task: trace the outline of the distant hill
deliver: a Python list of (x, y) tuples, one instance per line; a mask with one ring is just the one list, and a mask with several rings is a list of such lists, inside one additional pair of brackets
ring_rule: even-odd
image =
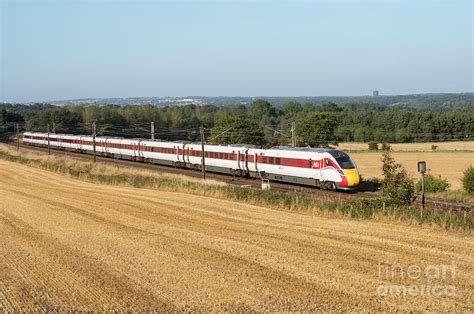
[(395, 106), (415, 109), (432, 110), (446, 110), (463, 108), (474, 105), (474, 93), (441, 93), (439, 94), (388, 95), (374, 96), (310, 96), (288, 97), (270, 96), (240, 97), (220, 96), (216, 97), (204, 96), (168, 97), (141, 97), (119, 98), (90, 98), (56, 101), (48, 102), (54, 105), (85, 103), (128, 105), (148, 104), (161, 107), (187, 105), (191, 104), (198, 105), (226, 105), (230, 106), (247, 105), (257, 98), (266, 99), (275, 106), (279, 106), (290, 101), (302, 103), (308, 102), (315, 104), (321, 104), (329, 102), (333, 102), (341, 105), (355, 103), (372, 103), (387, 106)]

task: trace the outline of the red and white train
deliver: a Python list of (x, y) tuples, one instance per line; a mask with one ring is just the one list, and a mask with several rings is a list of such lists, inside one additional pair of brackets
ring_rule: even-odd
[[(333, 149), (274, 147), (270, 149), (260, 149), (248, 147), (244, 145), (231, 145), (227, 146), (215, 145), (204, 145), (206, 171), (222, 173), (238, 176), (259, 177), (263, 174), (270, 180), (337, 190), (353, 190), (359, 185), (360, 177), (356, 164), (347, 153)], [(96, 155), (192, 169), (201, 169), (202, 155), (201, 143), (170, 142), (166, 141), (139, 139), (129, 139), (110, 137), (95, 137)], [(94, 140), (92, 136), (65, 134), (49, 134), (49, 143), (51, 148), (92, 154), (93, 150)], [(47, 147), (48, 143), (48, 133), (25, 132), (23, 136), (23, 144)]]

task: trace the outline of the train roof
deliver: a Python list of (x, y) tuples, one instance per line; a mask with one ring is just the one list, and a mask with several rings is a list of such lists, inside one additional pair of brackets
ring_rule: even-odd
[(283, 150), (292, 151), (311, 152), (319, 152), (319, 153), (335, 151), (335, 149), (329, 148), (321, 148), (301, 147), (297, 147), (279, 146), (274, 146), (276, 147), (272, 147), (269, 149), (276, 150)]

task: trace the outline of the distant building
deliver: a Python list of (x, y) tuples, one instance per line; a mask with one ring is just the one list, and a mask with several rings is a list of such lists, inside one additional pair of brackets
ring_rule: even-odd
[(373, 97), (375, 97), (379, 96), (379, 91), (378, 90), (374, 90), (373, 93)]

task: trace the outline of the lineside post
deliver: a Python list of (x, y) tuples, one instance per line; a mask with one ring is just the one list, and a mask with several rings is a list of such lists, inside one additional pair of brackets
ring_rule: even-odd
[(296, 127), (295, 122), (292, 122), (291, 129), (291, 135), (292, 143), (292, 147), (296, 147), (296, 136), (295, 131), (296, 133)]
[(48, 155), (50, 155), (50, 124), (48, 124), (47, 127), (47, 139), (48, 151)]
[(424, 210), (425, 206), (425, 175), (426, 174), (422, 173), (421, 178), (421, 184), (422, 200), (422, 211)]
[(92, 129), (93, 145), (93, 158), (94, 156), (93, 160), (95, 164), (96, 160), (96, 124), (94, 121), (92, 124)]
[(155, 140), (155, 135), (154, 122), (151, 122), (151, 140)]
[(421, 200), (422, 204), (420, 214), (421, 218), (423, 217), (423, 213), (425, 206), (425, 174), (427, 170), (425, 161), (419, 161), (417, 165), (418, 171), (421, 175), (421, 188), (422, 198)]
[(19, 150), (20, 144), (19, 126), (19, 123), (16, 123), (16, 129), (17, 145), (17, 150)]
[(207, 179), (206, 178), (205, 160), (205, 142), (204, 127), (201, 127), (200, 130), (201, 137), (202, 155), (202, 170), (203, 180)]
[(56, 126), (54, 121), (52, 124), (52, 133), (55, 134), (56, 134)]

